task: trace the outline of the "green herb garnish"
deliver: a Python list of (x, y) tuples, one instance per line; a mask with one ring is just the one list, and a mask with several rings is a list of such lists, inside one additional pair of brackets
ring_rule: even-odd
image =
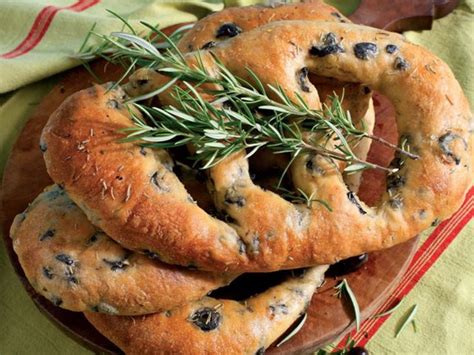
[[(418, 305), (416, 304), (411, 307), (409, 312), (407, 313), (403, 319), (402, 323), (398, 328), (395, 334), (395, 338), (397, 338), (401, 332), (405, 329), (408, 324), (412, 323), (414, 324), (414, 319), (415, 316), (417, 311)], [(416, 331), (416, 326), (414, 325), (415, 329)]]
[(396, 311), (400, 306), (402, 303), (402, 301), (400, 301), (394, 306), (388, 310), (384, 312), (377, 314), (376, 314), (370, 318), (372, 318), (374, 319), (383, 317), (387, 315), (389, 315)]
[(288, 341), (296, 335), (301, 329), (305, 323), (307, 318), (307, 313), (305, 313), (293, 330), (285, 337), (279, 342), (277, 343), (276, 347), (280, 347), (280, 346)]
[(360, 327), (361, 320), (360, 309), (357, 300), (346, 279), (341, 280), (339, 284), (334, 287), (336, 290), (336, 296), (341, 297), (342, 295), (346, 295), (349, 299), (351, 303), (355, 318), (356, 326), (356, 330), (359, 331)]

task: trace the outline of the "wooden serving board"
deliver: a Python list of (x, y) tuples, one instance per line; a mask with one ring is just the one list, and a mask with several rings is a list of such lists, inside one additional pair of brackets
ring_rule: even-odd
[[(51, 114), (67, 96), (92, 84), (94, 79), (82, 68), (76, 68), (67, 72), (53, 89), (44, 98), (26, 124), (14, 145), (4, 172), (0, 205), (5, 244), (12, 264), (27, 291), (40, 310), (66, 334), (96, 353), (116, 354), (121, 352), (118, 348), (91, 326), (82, 314), (68, 311), (54, 306), (47, 300), (35, 292), (26, 279), (12, 247), (12, 243), (9, 237), (9, 229), (14, 216), (24, 210), (27, 206), (43, 189), (52, 182), (47, 174), (39, 147), (39, 138), (43, 127)], [(333, 295), (333, 288), (340, 279), (327, 279), (325, 284), (314, 297), (308, 311), (308, 316), (304, 326), (292, 339), (278, 348), (272, 347), (267, 351), (272, 354), (306, 353), (325, 345), (350, 330), (354, 325), (352, 312), (349, 306)], [(369, 316), (388, 296), (403, 275), (416, 249), (417, 238), (387, 250), (371, 253), (368, 262), (358, 271), (345, 276), (357, 298), (363, 318)], [(376, 113), (376, 125), (374, 133), (396, 143), (397, 135), (393, 109), (388, 101), (377, 94), (374, 98)], [(384, 179), (375, 171), (365, 172), (359, 196), (369, 204), (374, 203), (384, 187)], [(373, 19), (383, 19), (383, 14), (377, 13), (371, 1), (362, 1), (361, 6), (354, 15), (360, 22), (381, 25)], [(425, 20), (413, 28), (429, 26), (426, 17), (434, 18), (436, 5), (442, 3), (446, 8), (450, 1), (415, 1), (427, 5), (416, 9), (415, 16), (420, 16), (420, 8), (423, 8)], [(104, 81), (113, 80), (120, 76), (122, 70), (113, 66), (104, 66), (104, 62), (94, 62), (92, 67)], [(369, 159), (380, 164), (385, 164), (390, 161), (393, 153), (375, 142), (372, 146)], [(391, 17), (389, 25), (412, 16), (415, 12), (400, 12), (397, 21)], [(378, 1), (377, 4), (389, 2)]]

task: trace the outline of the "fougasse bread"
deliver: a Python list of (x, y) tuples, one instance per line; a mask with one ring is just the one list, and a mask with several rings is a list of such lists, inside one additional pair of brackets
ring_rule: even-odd
[(230, 300), (207, 297), (166, 312), (140, 317), (124, 317), (93, 313), (85, 313), (87, 319), (104, 335), (111, 340), (127, 354), (261, 354), (304, 313), (316, 289), (321, 283), (327, 266), (319, 266), (308, 269), (302, 276), (295, 276), (264, 292), (241, 302)]
[(228, 284), (235, 276), (195, 271), (164, 264), (156, 260), (151, 252), (136, 253), (126, 250), (89, 222), (80, 208), (69, 198), (64, 190), (56, 184), (49, 187), (34, 200), (26, 210), (15, 218), (11, 230), (14, 249), (27, 278), (36, 291), (50, 300), (53, 304), (72, 311), (90, 311), (118, 315), (137, 315), (153, 313), (166, 310), (182, 304), (202, 298), (210, 291)]

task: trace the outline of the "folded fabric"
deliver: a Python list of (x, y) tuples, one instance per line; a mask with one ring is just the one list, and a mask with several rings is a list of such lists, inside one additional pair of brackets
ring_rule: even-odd
[(182, 22), (193, 21), (223, 7), (222, 1), (193, 1), (137, 0), (122, 1), (110, 0), (84, 0), (70, 1), (22, 0), (24, 1), (0, 2), (0, 94), (4, 93), (55, 74), (80, 64), (73, 56), (80, 48), (88, 31), (95, 25), (94, 31), (101, 33), (108, 33), (122, 29), (122, 22), (105, 10), (110, 9), (128, 20), (138, 30), (145, 28), (139, 22), (143, 21), (163, 27)]

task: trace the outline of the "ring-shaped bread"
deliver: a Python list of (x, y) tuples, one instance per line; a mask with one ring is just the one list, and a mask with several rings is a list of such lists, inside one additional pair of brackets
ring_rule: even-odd
[(230, 275), (193, 271), (165, 264), (155, 260), (152, 252), (145, 255), (126, 250), (89, 222), (84, 214), (59, 185), (54, 185), (45, 189), (29, 206), (26, 211), (18, 215), (13, 222), (10, 235), (13, 240), (13, 246), (27, 278), (36, 291), (58, 306), (73, 311), (91, 311), (117, 315), (138, 315), (159, 312), (201, 298), (211, 291), (227, 284), (234, 278)]
[[(106, 93), (99, 87), (73, 95), (51, 117), (43, 133), (43, 141), (47, 147), (45, 158), (49, 174), (57, 183), (61, 183), (98, 226), (123, 245), (136, 250), (147, 249), (157, 253), (166, 261), (211, 270), (266, 271), (329, 263), (366, 252), (386, 248), (411, 238), (431, 225), (433, 221), (447, 218), (459, 207), (473, 179), (472, 166), (473, 160), (472, 115), (461, 88), (447, 65), (427, 50), (408, 42), (400, 35), (358, 25), (312, 21), (285, 21), (272, 23), (223, 42), (199, 55), (212, 73), (214, 55), (233, 73), (249, 80), (245, 67), (251, 68), (264, 84), (279, 84), (292, 99), (297, 91), (313, 109), (320, 107), (315, 87), (309, 82), (310, 92), (302, 91), (297, 79), (302, 67), (317, 75), (333, 77), (341, 81), (362, 83), (388, 97), (396, 108), (398, 131), (419, 159), (396, 159), (400, 171), (388, 177), (388, 189), (376, 207), (365, 206), (345, 185), (338, 169), (323, 156), (300, 154), (291, 167), (293, 184), (308, 194), (327, 201), (333, 207), (331, 212), (320, 204), (304, 205), (291, 204), (272, 192), (262, 190), (251, 181), (244, 152), (236, 154), (211, 169), (210, 176), (215, 192), (215, 204), (233, 219), (233, 223), (226, 223), (209, 215), (193, 203), (183, 186), (158, 154), (142, 155), (138, 146), (116, 142), (122, 136), (117, 130), (131, 125), (127, 110), (121, 106), (121, 93), (117, 91)], [(127, 202), (100, 197), (112, 185)], [(337, 51), (325, 50), (327, 36), (335, 38)], [(126, 180), (118, 183), (115, 177), (119, 165)], [(253, 48), (259, 48), (266, 56), (256, 56)], [(189, 62), (195, 60), (195, 54), (189, 54)], [(127, 186), (131, 186), (133, 193), (127, 195)], [(98, 133), (93, 137), (88, 133), (91, 129)]]
[(351, 21), (343, 15), (335, 8), (319, 0), (307, 2), (293, 3), (284, 4), (283, 3), (266, 6), (258, 5), (242, 7), (231, 7), (207, 16), (199, 21), (187, 32), (183, 36), (178, 44), (178, 48), (183, 52), (190, 52), (201, 49), (209, 49), (223, 41), (272, 22), (291, 20), (320, 20), (334, 22), (350, 23)]
[(202, 299), (165, 312), (139, 317), (125, 317), (94, 313), (85, 313), (86, 318), (104, 335), (117, 345), (127, 354), (193, 354), (197, 353), (218, 354), (260, 354), (284, 333), (305, 311), (311, 300), (313, 294), (323, 281), (323, 275), (328, 266), (320, 266), (307, 269), (303, 276), (293, 277), (262, 293), (241, 302), (231, 300), (206, 297)]

